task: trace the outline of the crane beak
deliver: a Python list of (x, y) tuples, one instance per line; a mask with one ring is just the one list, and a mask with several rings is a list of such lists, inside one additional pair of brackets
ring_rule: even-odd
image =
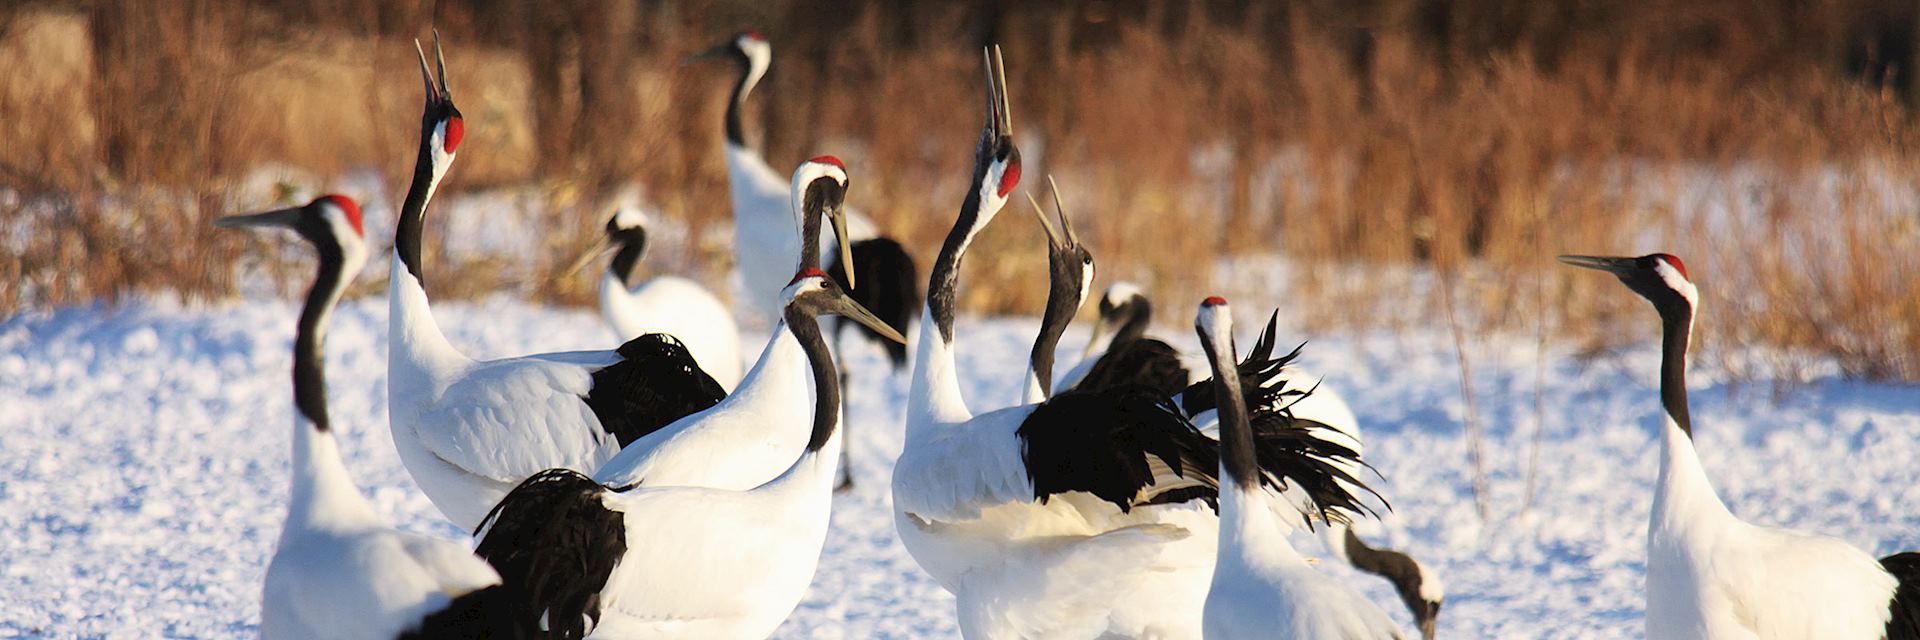
[(680, 65), (687, 66), (697, 63), (730, 56), (733, 50), (733, 42), (724, 42), (699, 53), (690, 55), (682, 59)]
[(835, 237), (839, 248), (843, 271), (847, 279), (847, 289), (852, 290), (855, 286), (855, 272), (851, 243), (847, 230), (846, 214), (843, 195), (842, 201), (830, 207), (827, 216), (834, 230)]
[(982, 50), (987, 76), (987, 95), (989, 118), (987, 132), (989, 136), (999, 139), (1010, 138), (1012, 134), (1010, 111), (1008, 103), (1003, 59), (998, 44)]
[(435, 60), (438, 77), (440, 96), (443, 101), (451, 102), (450, 90), (447, 83), (447, 73), (445, 68), (444, 59), (440, 36), (436, 27), (433, 31), (433, 36), (435, 47)]
[(416, 51), (425, 89), (426, 100), (429, 105), (435, 104), (439, 101), (440, 97), (421, 45), (418, 39), (415, 39)]
[(894, 329), (863, 306), (842, 292), (836, 291), (832, 300), (823, 308), (828, 312), (853, 320), (867, 327), (883, 337), (902, 345), (906, 344), (906, 339)]
[(1066, 247), (1059, 231), (1053, 226), (1052, 221), (1034, 197), (1030, 192), (1025, 194), (1035, 214), (1047, 236), (1050, 247), (1056, 252)]
[(219, 218), (214, 221), (215, 226), (223, 228), (264, 227), (274, 227), (291, 228), (300, 220), (302, 207), (294, 207), (253, 214), (228, 216)]
[(413, 40), (415, 45), (428, 103), (433, 104), (451, 101), (450, 91), (447, 86), (443, 52), (439, 35), (437, 29), (433, 30), (435, 49), (435, 61), (438, 71), (438, 83), (437, 87), (434, 72), (429, 68), (423, 48), (418, 39)]
[(1638, 269), (1635, 258), (1573, 255), (1561, 255), (1556, 258), (1561, 262), (1573, 266), (1606, 271), (1617, 274), (1632, 272)]
[(588, 264), (614, 247), (607, 236), (601, 235), (596, 241), (569, 263), (565, 270), (557, 277), (561, 279), (570, 278), (582, 270)]
[(1060, 191), (1053, 177), (1049, 174), (1048, 179), (1052, 197), (1059, 220), (1061, 233), (1064, 237), (1065, 247), (1070, 248), (1078, 246), (1077, 236), (1071, 224), (1069, 216), (1060, 197)]
[(1106, 330), (1107, 322), (1104, 317), (1095, 319), (1095, 324), (1086, 346), (1083, 350), (1082, 357), (1084, 359), (1090, 357), (1099, 343)]

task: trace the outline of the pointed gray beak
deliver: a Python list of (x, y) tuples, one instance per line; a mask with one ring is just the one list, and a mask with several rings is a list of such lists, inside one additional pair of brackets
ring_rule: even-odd
[(1611, 272), (1617, 274), (1634, 271), (1638, 269), (1635, 258), (1574, 255), (1562, 255), (1557, 257), (1560, 262), (1574, 266)]
[(727, 57), (731, 54), (733, 47), (733, 42), (727, 41), (701, 52), (684, 57), (680, 63), (683, 67), (705, 61)]
[(219, 218), (214, 221), (215, 226), (225, 228), (260, 227), (272, 227), (291, 228), (300, 220), (302, 207), (294, 207), (253, 214), (228, 216)]
[(434, 72), (429, 69), (424, 51), (419, 41), (415, 39), (416, 50), (426, 92), (429, 103), (450, 102), (451, 97), (447, 82), (442, 46), (438, 32), (436, 28), (433, 32), (435, 48), (435, 63), (438, 73), (437, 86)]
[(834, 298), (826, 308), (831, 312), (846, 318), (851, 319), (867, 327), (883, 337), (902, 345), (907, 343), (905, 338), (886, 323), (880, 319), (867, 309), (843, 293), (836, 292)]
[(1057, 185), (1050, 174), (1048, 178), (1056, 213), (1058, 217), (1057, 226), (1029, 192), (1027, 198), (1047, 234), (1050, 245), (1056, 250), (1065, 251), (1078, 246), (1077, 238), (1061, 199)]
[(606, 254), (613, 246), (608, 236), (603, 234), (585, 250), (569, 263), (565, 270), (557, 277), (561, 279), (570, 278), (582, 270), (588, 264), (597, 258)]
[(1106, 330), (1108, 323), (1104, 317), (1096, 317), (1095, 323), (1086, 346), (1083, 350), (1082, 357), (1083, 359), (1091, 356), (1101, 339)]
[(827, 216), (834, 230), (836, 241), (839, 246), (842, 267), (847, 280), (846, 286), (849, 290), (855, 287), (855, 271), (851, 249), (851, 241), (847, 232), (847, 219), (843, 193), (841, 202), (836, 203), (828, 209)]
[(982, 50), (987, 76), (987, 96), (989, 115), (988, 134), (1000, 138), (1008, 138), (1012, 136), (1012, 129), (1010, 111), (1008, 104), (1004, 65), (999, 46), (995, 45)]
[(1064, 248), (1066, 244), (1059, 231), (1055, 229), (1051, 220), (1043, 208), (1029, 192), (1025, 194), (1037, 218), (1045, 231), (1050, 247), (1056, 251)]

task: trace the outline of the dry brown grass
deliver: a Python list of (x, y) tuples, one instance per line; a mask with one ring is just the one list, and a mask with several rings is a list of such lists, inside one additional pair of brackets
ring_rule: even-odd
[[(1895, 2), (1648, 2), (1626, 10), (1566, 3), (1446, 2), (1379, 2), (1361, 11), (1327, 3), (1084, 3), (989, 5), (524, 3), (493, 0), (408, 4), (213, 2), (83, 4), (84, 10), (0, 9), (0, 69), (48, 69), (22, 41), (49, 37), (48, 11), (79, 22), (88, 42), (69, 46), (76, 77), (10, 71), (0, 84), (0, 124), (13, 142), (0, 149), (0, 183), (28, 197), (0, 204), (0, 225), (16, 227), (28, 202), (67, 202), (0, 265), (0, 314), (137, 290), (172, 289), (205, 296), (229, 290), (224, 267), (249, 245), (204, 231), (203, 219), (229, 205), (234, 177), (264, 161), (286, 162), (330, 176), (365, 165), (404, 186), (418, 114), (409, 39), (440, 25), (470, 137), (446, 191), (538, 182), (549, 194), (540, 265), (447, 265), (543, 276), (598, 226), (598, 195), (627, 180), (640, 182), (663, 216), (686, 222), (695, 237), (728, 219), (719, 125), (728, 69), (677, 64), (736, 28), (757, 25), (777, 44), (776, 63), (749, 113), (776, 168), (825, 151), (843, 156), (855, 177), (854, 202), (927, 260), (952, 217), (979, 117), (977, 46), (990, 33), (1008, 49), (1016, 125), (1033, 177), (1056, 173), (1106, 276), (1141, 281), (1174, 300), (1203, 287), (1239, 287), (1193, 265), (1216, 255), (1282, 253), (1297, 264), (1287, 289), (1315, 329), (1439, 327), (1444, 277), (1466, 335), (1545, 329), (1595, 345), (1636, 340), (1645, 314), (1610, 281), (1558, 268), (1551, 255), (1665, 249), (1686, 257), (1708, 296), (1701, 332), (1707, 346), (1758, 344), (1835, 359), (1853, 376), (1918, 380), (1920, 369), (1920, 224), (1908, 207), (1920, 178), (1911, 106), (1848, 66), (1875, 28), (1912, 35), (1916, 10)], [(1039, 233), (1011, 211), (969, 261), (966, 305), (979, 311), (1031, 313), (1039, 307)], [(729, 248), (699, 245), (679, 267), (718, 283)], [(587, 300), (586, 280), (517, 289), (564, 303)], [(1712, 226), (1702, 212), (1734, 202), (1755, 212), (1747, 224)], [(1700, 177), (1756, 171), (1763, 177), (1717, 191)]]

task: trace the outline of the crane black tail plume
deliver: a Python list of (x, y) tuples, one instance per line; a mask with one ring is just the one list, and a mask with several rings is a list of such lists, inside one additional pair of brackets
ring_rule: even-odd
[[(902, 335), (909, 335), (910, 323), (919, 312), (923, 302), (917, 284), (922, 281), (912, 256), (895, 240), (883, 237), (852, 242), (851, 251), (858, 285), (848, 291), (850, 296)], [(886, 346), (889, 358), (896, 370), (905, 366), (907, 359), (906, 345), (883, 339), (863, 325), (836, 319), (835, 334), (848, 327), (866, 333), (869, 338)], [(829, 276), (837, 282), (847, 282), (845, 266), (836, 261), (828, 269)]]
[(1898, 553), (1880, 560), (1882, 566), (1896, 577), (1898, 586), (1890, 604), (1891, 610), (1884, 636), (1889, 640), (1920, 640), (1920, 552), (1911, 552)]

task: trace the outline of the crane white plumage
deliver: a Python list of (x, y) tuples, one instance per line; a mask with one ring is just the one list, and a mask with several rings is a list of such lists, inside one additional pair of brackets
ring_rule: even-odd
[(622, 342), (650, 333), (670, 334), (683, 342), (703, 371), (707, 372), (727, 391), (739, 384), (743, 368), (739, 331), (728, 307), (702, 285), (687, 278), (662, 273), (642, 279), (640, 265), (648, 247), (647, 215), (635, 206), (622, 206), (608, 219), (601, 237), (563, 272), (568, 277), (598, 256), (611, 251), (614, 255), (599, 283), (599, 300), (603, 317)]
[(1903, 639), (1920, 637), (1920, 554), (1908, 552), (1875, 561), (1870, 555), (1837, 538), (1747, 523), (1732, 513), (1716, 494), (1698, 457), (1692, 436), (1685, 382), (1686, 359), (1698, 300), (1698, 288), (1689, 280), (1682, 260), (1668, 253), (1636, 257), (1559, 256), (1568, 265), (1607, 271), (1654, 306), (1663, 324), (1660, 393), (1663, 411), (1660, 463), (1648, 531), (1646, 632), (1648, 638)]
[(359, 206), (344, 196), (326, 195), (305, 206), (216, 220), (221, 227), (285, 227), (312, 243), (319, 253), (318, 274), (301, 314), (294, 346), (294, 398), (293, 474), (287, 518), (267, 570), (262, 603), (261, 636), (268, 638), (397, 638), (410, 633), (453, 630), (437, 615), (464, 607), (457, 601), (500, 582), (499, 576), (461, 542), (394, 531), (356, 487), (343, 464), (327, 412), (324, 367), (325, 330), (329, 314), (367, 258)]
[[(725, 157), (729, 170), (730, 197), (734, 215), (734, 245), (739, 287), (734, 301), (765, 327), (778, 322), (778, 285), (793, 266), (783, 259), (801, 246), (799, 235), (781, 221), (798, 207), (783, 201), (789, 185), (746, 141), (741, 112), (750, 93), (771, 66), (771, 44), (756, 31), (744, 31), (690, 60), (726, 58), (734, 61), (739, 72), (725, 114)], [(885, 237), (867, 217), (849, 208), (843, 225), (835, 230), (844, 250), (839, 256), (827, 255), (821, 268), (846, 285), (849, 295), (885, 321), (898, 335), (907, 332), (921, 301), (918, 270), (914, 259), (896, 239)], [(857, 324), (855, 333), (884, 347), (896, 372), (906, 365), (907, 347)], [(854, 473), (843, 448), (842, 481), (836, 489), (851, 489)], [(836, 344), (849, 327), (841, 318), (829, 319)], [(820, 229), (808, 239), (819, 243), (827, 229)]]
[[(814, 398), (809, 394), (808, 358), (784, 313), (755, 364), (734, 392), (715, 406), (681, 419), (630, 444), (594, 474), (596, 481), (613, 487), (642, 483), (654, 486), (693, 486), (742, 491), (764, 484), (784, 471), (809, 438), (807, 417)], [(846, 170), (837, 158), (822, 155), (803, 164), (794, 171), (792, 201), (803, 229), (820, 228), (823, 217), (840, 225), (848, 184)], [(905, 340), (870, 314), (849, 316), (891, 340)], [(820, 253), (816, 245), (801, 250), (801, 269), (819, 269)]]
[(529, 597), (513, 599), (512, 618), (539, 625), (558, 637), (764, 638), (773, 632), (798, 604), (812, 580), (828, 527), (837, 454), (840, 390), (830, 352), (815, 317), (828, 313), (845, 314), (876, 325), (881, 322), (850, 299), (824, 272), (807, 267), (786, 288), (783, 322), (805, 354), (815, 390), (809, 437), (801, 451), (789, 453), (788, 467), (774, 479), (744, 491), (644, 484), (609, 487), (568, 469), (555, 469), (533, 476), (508, 495), (486, 521), (477, 552), (500, 570), (506, 589)]
[[(1081, 361), (1054, 385), (1055, 391), (1110, 388), (1128, 385), (1143, 385), (1177, 395), (1192, 421), (1208, 436), (1218, 439), (1219, 417), (1211, 411), (1211, 377), (1204, 359), (1189, 365), (1189, 355), (1148, 334), (1154, 307), (1144, 288), (1125, 281), (1110, 284), (1100, 299), (1096, 323)], [(1444, 584), (1437, 573), (1404, 552), (1370, 546), (1354, 532), (1350, 523), (1336, 518), (1319, 529), (1325, 549), (1339, 560), (1390, 581), (1425, 639), (1430, 640), (1437, 634), (1437, 620), (1445, 598)], [(1358, 419), (1343, 398), (1328, 384), (1314, 383), (1313, 392), (1288, 404), (1293, 423), (1310, 427), (1320, 437), (1351, 449), (1359, 459), (1363, 457), (1362, 432)], [(1242, 369), (1241, 378), (1257, 380), (1247, 388), (1263, 388), (1285, 382), (1268, 378), (1277, 371), (1257, 365)], [(1311, 374), (1290, 366), (1286, 380), (1317, 379)], [(1356, 461), (1342, 468), (1356, 478), (1367, 472)], [(1304, 504), (1305, 497), (1288, 495), (1295, 504)], [(1209, 400), (1196, 405), (1194, 394)]]
[(1286, 539), (1293, 523), (1276, 515), (1270, 503), (1281, 498), (1267, 489), (1256, 461), (1256, 443), (1249, 418), (1242, 405), (1242, 393), (1232, 341), (1230, 308), (1222, 298), (1212, 297), (1202, 302), (1195, 327), (1211, 365), (1221, 421), (1218, 554), (1204, 608), (1204, 636), (1211, 640), (1297, 638), (1381, 639), (1402, 637), (1384, 611), (1353, 589), (1313, 569)]
[[(1012, 143), (1002, 66), (995, 51), (988, 61), (988, 117), (976, 155), (971, 189), (933, 267), (912, 379), (905, 446), (895, 468), (893, 491), (896, 527), (905, 546), (923, 568), (955, 596), (960, 626), (965, 637), (1196, 637), (1214, 554), (1213, 472), (1217, 465), (1217, 443), (1198, 432), (1166, 394), (1136, 388), (1060, 394), (1045, 401), (974, 415), (960, 396), (954, 362), (954, 310), (960, 261), (968, 245), (1004, 205), (1020, 174), (1019, 153)], [(1030, 361), (1029, 394), (1045, 387), (1037, 378), (1075, 303), (1085, 295), (1088, 257), (1065, 232), (1042, 222), (1049, 235), (1050, 277), (1049, 312)], [(1332, 467), (1310, 461), (1305, 473), (1323, 480)], [(1281, 451), (1271, 463), (1283, 467), (1303, 460)]]
[(710, 407), (725, 395), (720, 385), (704, 372), (676, 338), (652, 333), (630, 341), (616, 350), (554, 353), (486, 361), (466, 357), (447, 340), (432, 316), (424, 286), (421, 249), (426, 204), (453, 161), (465, 127), (447, 89), (445, 65), (436, 34), (437, 86), (421, 52), (420, 67), (428, 91), (414, 176), (398, 220), (389, 287), (388, 410), (393, 437), (401, 459), (424, 493), (455, 524), (471, 531), (506, 492), (530, 475), (551, 467), (596, 470), (626, 444), (692, 412)]

